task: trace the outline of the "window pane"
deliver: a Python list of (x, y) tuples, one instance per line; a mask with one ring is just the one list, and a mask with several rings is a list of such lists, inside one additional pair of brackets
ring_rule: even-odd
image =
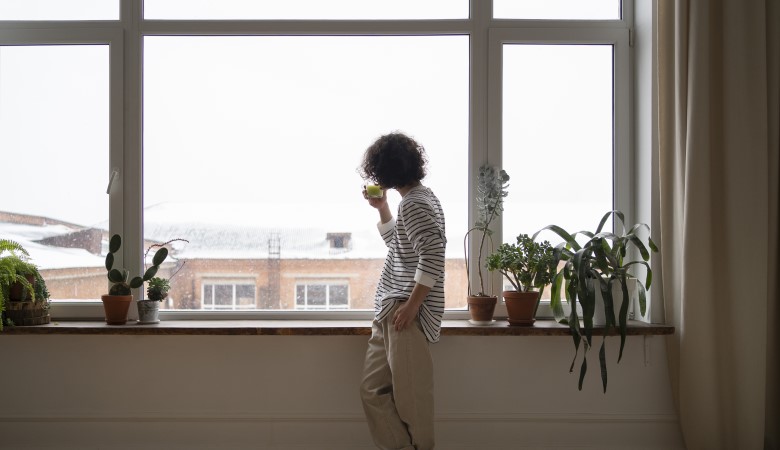
[(251, 285), (236, 285), (236, 303), (237, 307), (242, 308), (255, 308), (255, 287)]
[(307, 285), (307, 305), (310, 307), (324, 307), (326, 304), (326, 285)]
[(331, 285), (329, 288), (329, 302), (331, 307), (339, 307), (348, 305), (348, 286), (344, 285)]
[(494, 0), (494, 9), (493, 14), (495, 18), (508, 19), (532, 19), (563, 20), (621, 20), (621, 0)]
[(233, 302), (233, 285), (214, 285), (214, 303), (217, 308), (232, 308)]
[(104, 264), (107, 245), (108, 199), (106, 192), (109, 153), (109, 49), (107, 45), (58, 45), (54, 46), (0, 46), (0, 145), (4, 167), (0, 183), (0, 237), (20, 242), (27, 249), (46, 281), (52, 299), (99, 299), (108, 287)]
[[(511, 177), (503, 218), (505, 242), (513, 242), (519, 233), (532, 234), (546, 225), (556, 224), (571, 232), (595, 229), (602, 215), (613, 208), (613, 50), (611, 45), (527, 45), (505, 44), (503, 48), (503, 165)], [(543, 237), (555, 243), (555, 235), (550, 232)]]
[(469, 0), (398, 0), (381, 2), (358, 0), (283, 0), (210, 0), (194, 2), (190, 0), (144, 0), (144, 15), (146, 19), (190, 20), (226, 20), (230, 19), (245, 20), (278, 19), (321, 20), (424, 19), (458, 19), (469, 18)]
[[(398, 129), (415, 137), (424, 145), (430, 159), (429, 174), (424, 181), (440, 198), (447, 218), (448, 244), (447, 274), (448, 308), (464, 303), (465, 284), (462, 243), (467, 224), (468, 100), (468, 38), (464, 36), (378, 36), (368, 37), (312, 36), (238, 37), (145, 37), (144, 114), (144, 229), (146, 240), (161, 242), (177, 237), (190, 241), (182, 251), (172, 252), (177, 261), (198, 260), (184, 266), (178, 277), (194, 280), (193, 286), (208, 274), (227, 273), (257, 278), (258, 304), (261, 309), (293, 309), (301, 302), (294, 286), (296, 277), (348, 278), (353, 308), (371, 310), (377, 282), (387, 250), (376, 228), (377, 214), (361, 196), (363, 182), (356, 170), (365, 149), (379, 136)], [(341, 236), (348, 245), (334, 249), (332, 236)], [(400, 198), (393, 190), (388, 194), (395, 209)], [(193, 293), (181, 292), (175, 298), (186, 298)]]
[(204, 295), (202, 304), (204, 309), (213, 309), (214, 303), (214, 285), (204, 285)]
[(119, 0), (0, 0), (0, 20), (119, 20)]
[(300, 285), (296, 286), (296, 307), (300, 307), (302, 308), (306, 306), (306, 286), (304, 285)]

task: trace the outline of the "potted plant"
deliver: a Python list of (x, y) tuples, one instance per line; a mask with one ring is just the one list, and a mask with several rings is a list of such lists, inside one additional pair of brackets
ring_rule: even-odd
[(536, 242), (526, 234), (519, 234), (516, 239), (516, 243), (512, 244), (504, 243), (492, 254), (487, 258), (487, 268), (491, 271), (498, 271), (511, 283), (513, 290), (503, 290), (503, 295), (507, 309), (509, 324), (514, 325), (530, 325), (534, 323), (536, 314), (545, 286), (550, 284), (556, 272), (556, 264), (553, 247), (548, 241)]
[[(168, 295), (171, 286), (170, 281), (183, 266), (185, 262), (183, 262), (169, 278), (159, 277), (153, 277), (148, 280), (147, 291), (147, 298), (144, 300), (139, 300), (137, 304), (139, 316), (138, 324), (152, 324), (159, 323), (159, 308), (161, 303)], [(166, 246), (177, 241), (190, 242), (186, 240), (177, 238), (161, 244), (154, 244), (149, 247), (145, 253), (144, 260), (146, 260), (148, 254), (153, 248), (158, 247), (163, 250)]]
[[(599, 357), (603, 390), (607, 389), (607, 373), (605, 344), (606, 336), (611, 329), (617, 329), (620, 336), (619, 363), (622, 358), (627, 332), (628, 313), (631, 300), (628, 287), (631, 279), (640, 279), (632, 270), (643, 267), (645, 271), (644, 283), (637, 283), (640, 311), (643, 316), (646, 310), (646, 289), (650, 288), (653, 273), (649, 264), (650, 252), (658, 252), (657, 247), (649, 236), (650, 227), (643, 223), (636, 224), (626, 231), (624, 214), (619, 211), (609, 211), (603, 216), (594, 232), (582, 231), (572, 234), (555, 225), (549, 225), (535, 234), (534, 239), (541, 231), (550, 230), (564, 239), (554, 250), (556, 263), (563, 261), (564, 265), (553, 278), (551, 296), (551, 306), (555, 318), (559, 323), (568, 324), (574, 340), (575, 352), (570, 371), (573, 371), (580, 345), (584, 345), (583, 358), (579, 374), (578, 387), (581, 391), (587, 365), (587, 351), (591, 348), (594, 325), (594, 315), (597, 308), (603, 310), (605, 318)], [(610, 216), (619, 219), (621, 232), (602, 231)], [(565, 319), (561, 300), (562, 291), (571, 307), (569, 317)], [(632, 249), (638, 252), (641, 260), (632, 260), (628, 258)], [(582, 307), (582, 325), (576, 309), (577, 303)], [(576, 239), (577, 235), (583, 235), (588, 240), (581, 244)], [(643, 229), (648, 235), (646, 245), (640, 234)], [(613, 287), (618, 294), (613, 294)]]
[[(467, 231), (464, 237), (464, 245), (465, 263), (468, 282), (468, 292), (467, 303), (472, 319), (472, 323), (484, 324), (492, 321), (498, 297), (492, 294), (492, 283), (490, 293), (486, 293), (483, 275), (483, 256), (486, 243), (490, 241), (492, 246), (492, 231), (489, 226), (500, 214), (503, 210), (503, 200), (508, 194), (508, 186), (509, 176), (506, 171), (485, 165), (479, 168), (476, 188), (477, 192), (476, 197), (477, 215), (474, 226)], [(478, 233), (479, 239), (476, 262), (479, 286), (472, 286), (469, 265), (469, 238), (474, 233)]]
[(0, 330), (6, 325), (15, 325), (20, 326), (45, 324), (50, 322), (49, 307), (49, 292), (37, 266), (29, 262), (29, 253), (17, 242), (5, 239), (0, 239), (0, 311), (2, 315), (0, 322)]
[(147, 269), (142, 276), (137, 276), (129, 280), (129, 270), (113, 268), (115, 257), (121, 246), (121, 236), (114, 233), (109, 242), (109, 251), (106, 257), (105, 266), (108, 271), (107, 275), (112, 284), (107, 295), (102, 295), (101, 299), (103, 303), (107, 325), (121, 325), (126, 323), (129, 306), (133, 299), (131, 289), (141, 287), (145, 281), (152, 279), (156, 274), (163, 261), (167, 258), (168, 252), (167, 248), (163, 247), (156, 252), (152, 261), (152, 266)]

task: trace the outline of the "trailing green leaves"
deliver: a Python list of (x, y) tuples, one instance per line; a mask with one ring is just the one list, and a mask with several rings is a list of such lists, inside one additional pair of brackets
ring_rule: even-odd
[[(625, 225), (625, 215), (620, 211), (610, 211), (603, 215), (594, 232), (582, 231), (571, 233), (556, 225), (548, 225), (533, 235), (534, 240), (542, 231), (551, 231), (564, 240), (554, 248), (553, 254), (558, 271), (552, 278), (551, 305), (555, 320), (563, 324), (568, 324), (574, 341), (575, 353), (570, 370), (574, 370), (575, 362), (583, 343), (583, 359), (580, 369), (578, 386), (581, 391), (587, 367), (587, 354), (592, 342), (597, 291), (604, 302), (605, 324), (603, 330), (603, 338), (599, 356), (602, 384), (605, 393), (607, 388), (606, 337), (610, 329), (615, 329), (620, 336), (620, 349), (617, 361), (622, 359), (627, 333), (630, 298), (627, 283), (630, 278), (637, 278), (637, 274), (630, 272), (636, 268), (641, 268), (645, 271), (644, 283), (638, 283), (639, 304), (642, 315), (646, 314), (647, 292), (652, 280), (652, 272), (649, 263), (651, 252), (659, 251), (656, 245), (648, 236), (645, 240), (639, 233), (649, 234), (650, 227), (642, 223), (636, 224), (627, 229)], [(566, 320), (561, 298), (563, 293), (571, 310)], [(611, 216), (614, 220), (614, 231), (603, 231)], [(613, 297), (613, 285), (619, 284), (620, 298)], [(634, 255), (633, 249), (640, 258), (634, 261), (626, 260)], [(578, 303), (582, 312), (582, 318), (578, 317), (577, 308)]]

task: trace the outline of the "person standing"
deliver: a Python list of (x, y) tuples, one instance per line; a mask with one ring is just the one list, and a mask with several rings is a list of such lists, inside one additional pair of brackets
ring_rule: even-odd
[[(444, 311), (445, 221), (441, 204), (432, 190), (420, 183), (427, 173), (427, 156), (423, 147), (406, 134), (394, 132), (380, 137), (365, 151), (359, 171), (362, 177), (379, 185), (383, 189), (381, 197), (370, 197), (364, 188), (363, 195), (379, 214), (378, 231), (389, 249), (378, 284), (375, 297), (375, 317), (372, 323), (372, 334), (368, 342), (360, 391), (363, 407), (374, 442), (381, 449), (426, 450), (434, 448), (433, 366), (429, 344), (439, 341), (442, 315)], [(394, 218), (387, 201), (386, 189), (396, 189), (402, 197)]]

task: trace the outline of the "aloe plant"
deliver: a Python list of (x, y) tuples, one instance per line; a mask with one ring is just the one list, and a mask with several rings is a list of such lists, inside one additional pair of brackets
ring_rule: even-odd
[[(594, 232), (582, 231), (572, 234), (557, 225), (549, 225), (534, 234), (534, 238), (544, 230), (550, 230), (562, 238), (563, 242), (555, 247), (554, 251), (556, 263), (566, 262), (552, 280), (551, 305), (556, 322), (569, 325), (574, 340), (575, 354), (570, 369), (572, 373), (581, 344), (583, 344), (583, 357), (579, 374), (578, 387), (581, 391), (587, 368), (587, 352), (592, 347), (593, 319), (596, 303), (596, 285), (603, 297), (606, 318), (599, 355), (601, 376), (604, 393), (607, 388), (607, 373), (605, 341), (609, 330), (616, 328), (620, 336), (619, 363), (622, 358), (627, 332), (629, 297), (627, 283), (628, 278), (637, 278), (631, 271), (638, 267), (644, 267), (646, 271), (644, 283), (637, 283), (639, 290), (639, 304), (642, 315), (646, 313), (646, 290), (650, 288), (652, 280), (652, 271), (649, 264), (650, 252), (658, 252), (657, 246), (648, 236), (646, 245), (638, 233), (643, 230), (650, 234), (650, 227), (643, 223), (635, 224), (626, 232), (624, 213), (618, 211), (609, 211), (603, 216)], [(619, 219), (622, 235), (602, 230), (610, 216)], [(627, 256), (631, 247), (637, 249), (642, 260), (627, 261)], [(565, 317), (561, 301), (562, 292), (571, 308), (569, 318)], [(612, 286), (618, 282), (622, 290), (620, 298), (612, 298)], [(582, 307), (582, 327), (576, 308), (577, 302)], [(579, 234), (589, 239), (583, 244), (578, 243), (576, 238)], [(616, 316), (615, 303), (618, 299), (622, 302)]]
[(466, 272), (469, 274), (468, 239), (471, 234), (477, 231), (481, 233), (476, 263), (478, 267), (479, 291), (475, 294), (473, 290), (470, 277), (468, 277), (468, 296), (486, 296), (485, 292), (483, 274), (483, 254), (485, 245), (491, 238), (493, 232), (490, 228), (491, 222), (499, 216), (503, 210), (503, 200), (508, 194), (508, 182), (510, 178), (505, 170), (500, 170), (494, 167), (485, 165), (479, 169), (476, 189), (477, 193), (476, 197), (477, 215), (474, 226), (467, 231), (464, 237), (464, 248)]
[(144, 275), (134, 277), (128, 283), (129, 271), (123, 268), (121, 269), (113, 268), (116, 252), (118, 252), (121, 246), (121, 238), (119, 234), (114, 234), (109, 241), (109, 253), (106, 255), (105, 266), (108, 272), (107, 277), (113, 283), (109, 290), (109, 295), (130, 295), (132, 289), (141, 287), (145, 281), (152, 279), (156, 274), (160, 266), (168, 256), (168, 248), (162, 247), (156, 251), (152, 261), (152, 266), (145, 270)]

